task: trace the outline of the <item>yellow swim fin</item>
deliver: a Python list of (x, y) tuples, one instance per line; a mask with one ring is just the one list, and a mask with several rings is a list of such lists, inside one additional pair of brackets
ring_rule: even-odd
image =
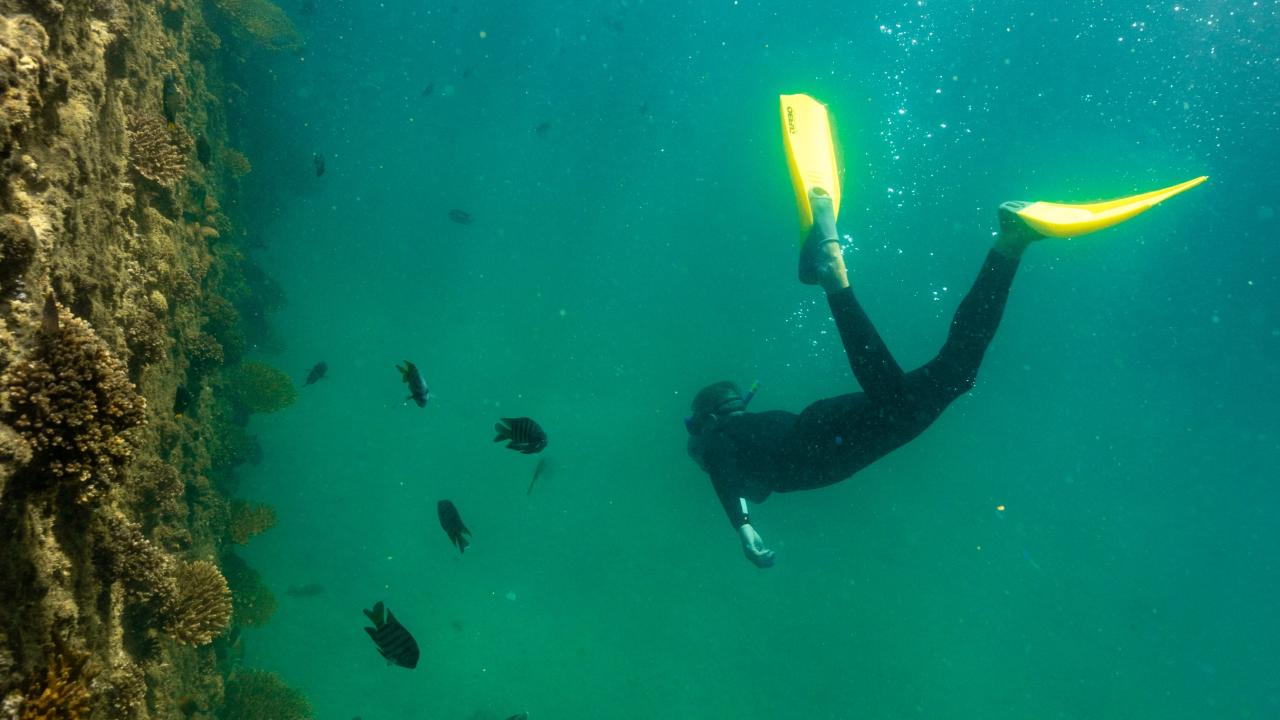
[(1075, 237), (1113, 226), (1129, 219), (1149, 209), (1159, 203), (1205, 181), (1208, 176), (1203, 176), (1162, 189), (1114, 200), (1084, 204), (1066, 204), (1046, 202), (1035, 202), (1016, 212), (1030, 227), (1045, 236), (1064, 238)]
[(780, 95), (780, 104), (783, 140), (799, 213), (802, 241), (814, 223), (808, 194), (817, 186), (831, 196), (835, 215), (839, 215), (841, 192), (838, 166), (826, 107), (807, 94)]

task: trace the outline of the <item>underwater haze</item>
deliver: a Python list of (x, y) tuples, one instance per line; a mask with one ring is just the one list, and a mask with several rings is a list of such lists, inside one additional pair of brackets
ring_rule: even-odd
[[(242, 67), (233, 139), (253, 161), (247, 222), (259, 261), (282, 286), (289, 304), (271, 319), (281, 342), (258, 355), (301, 379), (321, 359), (329, 372), (282, 412), (253, 418), (263, 461), (243, 470), (240, 495), (275, 506), (280, 523), (245, 551), (280, 601), (271, 623), (245, 632), (246, 665), (274, 671), (309, 697), (319, 718), (500, 720), (523, 711), (533, 720), (920, 718), (1263, 718), (1280, 716), (1280, 525), (1280, 219), (1280, 6), (1273, 2), (599, 2), (288, 1), (280, 3), (306, 38), (302, 52), (261, 53)], [(992, 241), (1002, 200), (1086, 201), (1125, 196), (1208, 174), (1208, 182), (1123, 225), (1079, 239), (1042, 241), (1028, 250), (976, 386), (919, 438), (846, 481), (818, 491), (777, 495), (752, 509), (752, 521), (778, 556), (768, 571), (747, 563), (706, 476), (686, 455), (683, 419), (695, 391), (713, 381), (762, 382), (751, 410), (800, 410), (814, 400), (857, 390), (820, 290), (796, 282), (797, 215), (779, 132), (778, 94), (805, 92), (828, 105), (845, 175), (840, 221), (853, 288), (904, 368), (934, 356)], [(422, 648), (416, 669), (388, 666), (368, 638), (362, 611), (383, 600)], [(541, 455), (518, 454), (491, 442), (495, 420), (532, 416), (550, 437)], [(473, 536), (461, 555), (440, 528), (435, 504), (451, 499)], [(416, 363), (433, 395), (424, 409), (411, 402), (395, 366)], [(326, 591), (296, 598), (284, 589), (310, 583)], [(539, 457), (549, 467), (527, 493)]]

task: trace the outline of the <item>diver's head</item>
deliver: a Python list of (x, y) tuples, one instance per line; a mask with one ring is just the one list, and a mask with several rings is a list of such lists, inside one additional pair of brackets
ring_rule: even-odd
[(696, 436), (715, 426), (723, 419), (734, 414), (744, 412), (746, 408), (746, 402), (737, 384), (731, 381), (721, 381), (704, 387), (695, 397), (691, 405), (692, 414), (686, 418), (686, 426), (690, 434)]

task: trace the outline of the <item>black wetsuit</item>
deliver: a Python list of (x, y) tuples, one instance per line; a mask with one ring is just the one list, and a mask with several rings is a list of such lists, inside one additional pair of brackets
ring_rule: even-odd
[(701, 459), (732, 525), (738, 527), (749, 521), (741, 499), (761, 503), (771, 492), (786, 492), (823, 487), (844, 479), (920, 435), (953, 400), (972, 389), (982, 358), (997, 329), (1019, 261), (991, 250), (972, 288), (959, 305), (944, 345), (935, 358), (911, 372), (903, 373), (849, 287), (827, 297), (854, 375), (865, 392), (841, 395), (812, 403), (798, 415), (783, 411), (733, 414), (699, 438)]

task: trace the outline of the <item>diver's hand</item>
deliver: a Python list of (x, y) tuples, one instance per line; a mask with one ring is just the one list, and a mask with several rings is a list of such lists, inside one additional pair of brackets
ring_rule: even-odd
[(765, 547), (763, 540), (756, 530), (749, 524), (744, 524), (738, 529), (742, 542), (744, 554), (749, 561), (762, 569), (772, 567), (775, 561), (775, 553)]

